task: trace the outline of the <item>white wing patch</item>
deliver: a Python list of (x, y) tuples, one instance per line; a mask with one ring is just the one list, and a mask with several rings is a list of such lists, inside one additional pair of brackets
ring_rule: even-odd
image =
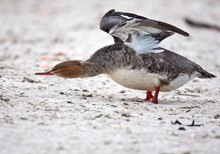
[(127, 19), (131, 19), (133, 18), (125, 15), (119, 15), (122, 17)]
[(141, 20), (137, 19), (133, 19), (114, 26), (114, 27), (110, 29), (109, 33), (113, 36), (120, 38), (125, 44), (133, 49), (139, 54), (149, 53), (155, 51), (153, 49), (158, 47), (158, 45), (159, 41), (155, 39), (152, 35), (152, 33), (159, 33), (163, 31), (161, 30), (150, 27), (139, 26)]
[(152, 36), (144, 35), (132, 35), (131, 37), (132, 41), (130, 42), (125, 42), (125, 44), (133, 49), (139, 54), (149, 53), (155, 51), (153, 50), (152, 49), (159, 47), (158, 44), (159, 41), (155, 40)]

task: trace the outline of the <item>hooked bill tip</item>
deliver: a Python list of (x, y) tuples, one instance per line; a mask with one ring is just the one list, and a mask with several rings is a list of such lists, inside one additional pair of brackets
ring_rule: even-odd
[(35, 75), (54, 75), (54, 73), (52, 72), (41, 72), (39, 73), (35, 73)]

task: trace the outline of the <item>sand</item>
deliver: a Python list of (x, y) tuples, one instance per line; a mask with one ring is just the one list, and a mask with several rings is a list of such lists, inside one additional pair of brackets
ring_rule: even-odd
[[(219, 57), (220, 33), (213, 30), (192, 28), (184, 23), (185, 17), (220, 25), (220, 5), (218, 0), (210, 0), (206, 1), (196, 0), (192, 1), (188, 0), (158, 0), (150, 1), (142, 0), (136, 1), (113, 0), (109, 1), (87, 0), (74, 1), (68, 0), (57, 1), (49, 0), (22, 0), (18, 1), (4, 0), (0, 2), (0, 138), (0, 154), (47, 154), (51, 153), (78, 154), (135, 154), (158, 153), (173, 153), (177, 154), (208, 153), (217, 154), (220, 150), (220, 65)], [(70, 59), (86, 59), (99, 48), (113, 43), (112, 37), (100, 30), (98, 24), (103, 14), (113, 8), (122, 11), (133, 12), (151, 18), (171, 23), (185, 30), (192, 35), (188, 38), (184, 37), (177, 34), (162, 42), (162, 46), (178, 53), (192, 60), (217, 76), (215, 79), (194, 79), (180, 89), (167, 93), (159, 93), (159, 104), (152, 104), (148, 102), (141, 103), (128, 101), (131, 97), (145, 98), (145, 92), (128, 89), (117, 84), (107, 76), (103, 75), (85, 79), (64, 79), (56, 77), (47, 77), (35, 76), (34, 74), (62, 61)], [(191, 125), (194, 120), (195, 126)]]

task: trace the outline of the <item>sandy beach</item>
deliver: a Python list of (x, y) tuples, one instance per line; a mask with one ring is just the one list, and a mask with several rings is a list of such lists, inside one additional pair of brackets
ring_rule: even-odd
[[(205, 1), (197, 0), (181, 0), (177, 1), (171, 0), (156, 0), (150, 1), (143, 0), (135, 1), (113, 0), (109, 1), (105, 0), (84, 0), (78, 1), (64, 0), (60, 1), (46, 0), (0, 0), (0, 7), (0, 141), (0, 154), (7, 154), (141, 154), (205, 154), (209, 153), (218, 154), (220, 150), (220, 52), (220, 32), (210, 29), (201, 29), (190, 27), (184, 22), (184, 18), (188, 17), (194, 20), (205, 22), (220, 26), (220, 4), (218, 0), (209, 0)], [(92, 78), (80, 79), (64, 79), (56, 77), (45, 77), (33, 75), (51, 67), (60, 62), (71, 59), (85, 60), (98, 49), (104, 46), (113, 44), (113, 38), (99, 29), (99, 23), (102, 16), (112, 8), (121, 11), (132, 12), (150, 18), (170, 23), (190, 33), (190, 37), (184, 37), (176, 34), (162, 42), (161, 46), (171, 50), (190, 59), (218, 77), (214, 79), (200, 79), (196, 78), (177, 90), (159, 95), (159, 104), (132, 102), (126, 100), (137, 97), (145, 98), (145, 91), (137, 91), (120, 86), (105, 75), (100, 75)]]

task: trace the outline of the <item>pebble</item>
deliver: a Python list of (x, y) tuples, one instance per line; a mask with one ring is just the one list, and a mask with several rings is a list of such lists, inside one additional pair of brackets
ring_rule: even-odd
[(91, 94), (82, 94), (83, 97), (93, 97), (93, 95)]
[(179, 127), (178, 130), (184, 131), (187, 130), (183, 127)]
[(127, 105), (129, 104), (125, 102), (122, 104)]
[(7, 102), (11, 101), (10, 100), (9, 98), (6, 98), (2, 95), (0, 95), (0, 100)]
[(125, 112), (120, 115), (126, 117), (131, 117), (130, 113), (127, 113)]
[(125, 90), (121, 90), (120, 93), (125, 93), (126, 91)]
[(216, 114), (215, 116), (214, 114), (214, 119), (219, 119), (220, 118), (220, 114)]
[(86, 89), (83, 89), (82, 92), (90, 92)]
[(75, 102), (69, 101), (66, 102), (69, 104), (73, 104)]

